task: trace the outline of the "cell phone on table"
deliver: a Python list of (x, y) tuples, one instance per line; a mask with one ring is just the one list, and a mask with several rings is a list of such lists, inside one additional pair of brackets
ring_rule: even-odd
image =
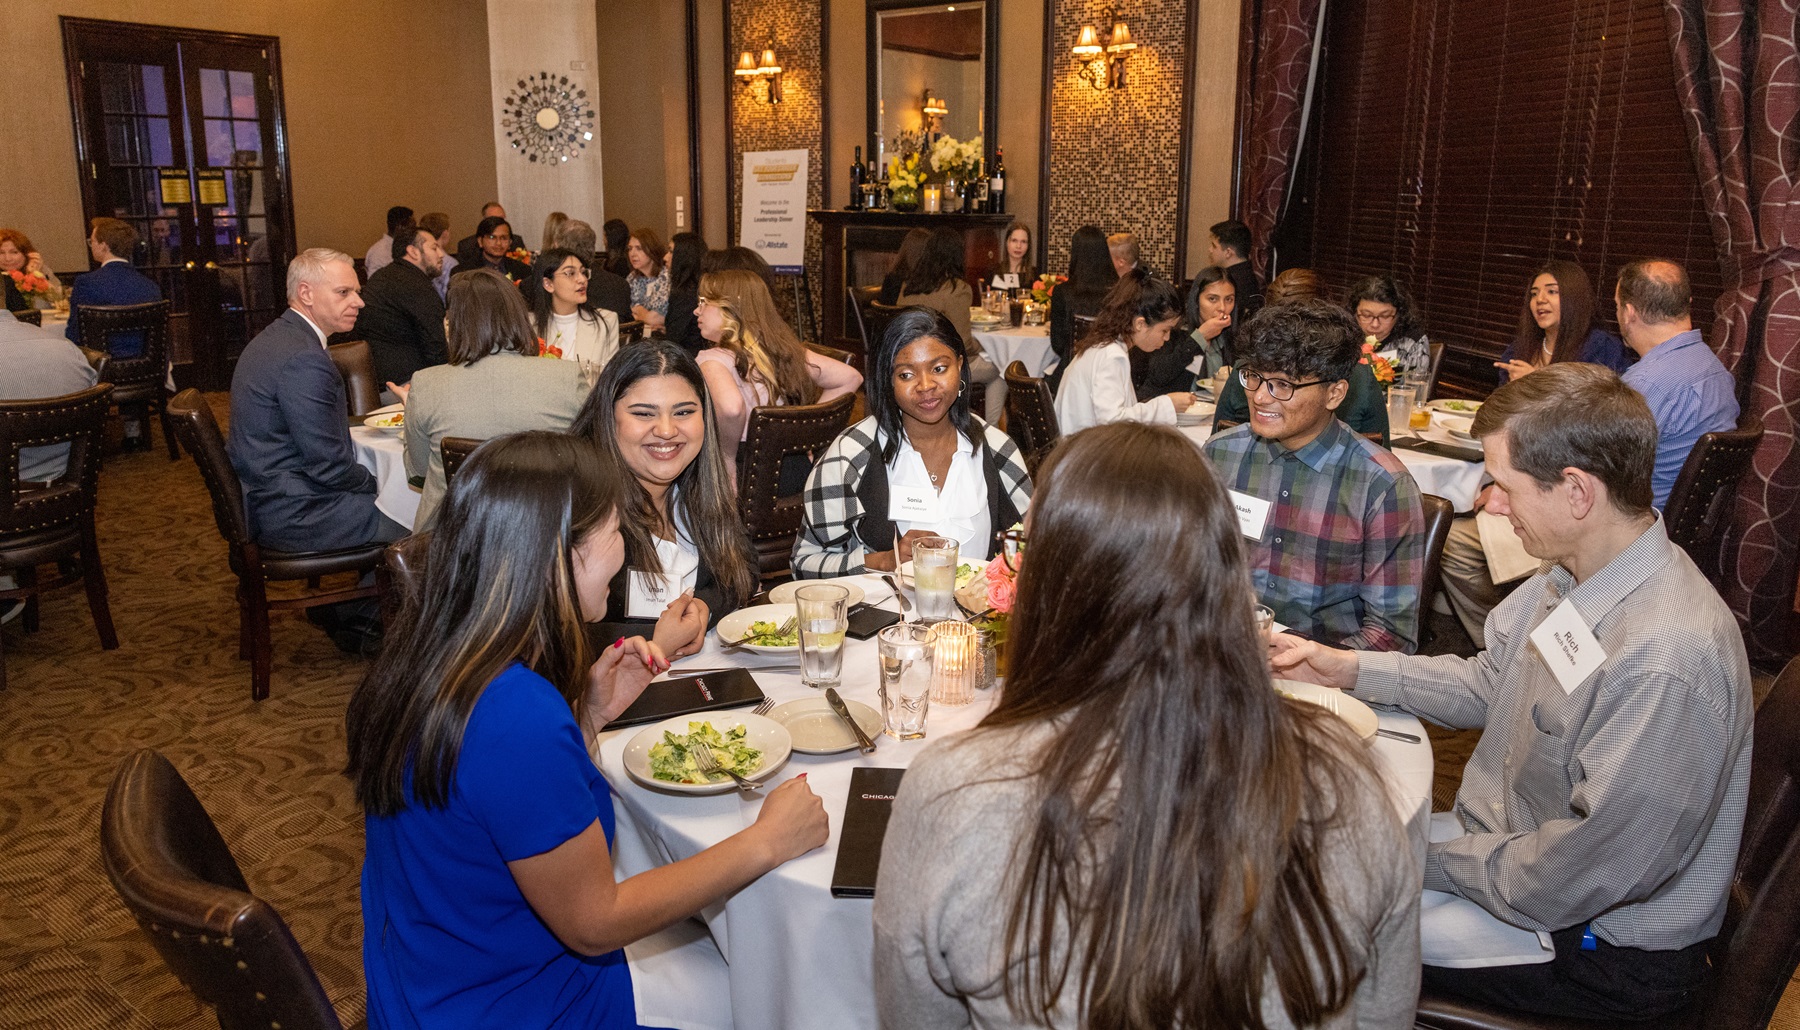
[(848, 614), (846, 632), (852, 639), (865, 640), (875, 635), (882, 629), (901, 621), (901, 614), (874, 606), (861, 606)]

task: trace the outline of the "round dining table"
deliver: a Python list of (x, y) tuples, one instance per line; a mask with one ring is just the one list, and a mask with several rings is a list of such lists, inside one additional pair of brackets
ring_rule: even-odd
[[(930, 743), (974, 727), (996, 702), (1002, 686), (976, 692), (974, 703), (959, 707), (931, 706), (925, 740), (904, 742), (878, 735), (874, 754), (848, 752), (825, 756), (795, 753), (769, 780), (772, 785), (802, 773), (823, 802), (831, 823), (827, 845), (785, 864), (701, 914), (711, 938), (677, 947), (655, 940), (627, 947), (641, 1023), (699, 1028), (772, 1028), (834, 1030), (876, 1027), (871, 899), (834, 898), (830, 892), (852, 769), (861, 766), (906, 768)], [(621, 879), (698, 853), (753, 823), (761, 800), (735, 792), (702, 796), (676, 794), (645, 786), (628, 776), (622, 758), (638, 727), (600, 733), (593, 750), (616, 798), (615, 872)], [(1422, 862), (1427, 835), (1434, 767), (1433, 753), (1417, 719), (1399, 711), (1380, 711), (1381, 727), (1417, 736), (1418, 742), (1377, 737), (1368, 746), (1387, 776), (1390, 796)], [(781, 658), (722, 651), (714, 635), (701, 653), (684, 660), (668, 675), (681, 676), (683, 666), (699, 669), (738, 666), (749, 668), (765, 695), (779, 702), (820, 695), (802, 684), (793, 666), (755, 672)], [(841, 695), (880, 710), (877, 645), (872, 641), (845, 640)], [(857, 578), (869, 601), (895, 611), (892, 593), (876, 575)], [(715, 942), (722, 959), (700, 949)]]
[(1003, 373), (1012, 361), (1021, 361), (1029, 375), (1040, 378), (1057, 364), (1057, 357), (1050, 344), (1048, 327), (1044, 325), (1012, 327), (975, 328), (973, 334), (990, 360)]
[(402, 434), (369, 427), (357, 420), (349, 429), (356, 453), (356, 460), (375, 475), (377, 482), (376, 506), (383, 514), (404, 526), (411, 527), (415, 522), (422, 492), (410, 484), (404, 465), (404, 446)]

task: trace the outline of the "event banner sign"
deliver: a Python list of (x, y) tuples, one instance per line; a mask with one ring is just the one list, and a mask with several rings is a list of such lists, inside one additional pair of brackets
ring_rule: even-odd
[(798, 274), (802, 272), (805, 258), (805, 223), (809, 152), (804, 149), (774, 151), (746, 152), (743, 156), (741, 220), (739, 243), (756, 251), (779, 273)]

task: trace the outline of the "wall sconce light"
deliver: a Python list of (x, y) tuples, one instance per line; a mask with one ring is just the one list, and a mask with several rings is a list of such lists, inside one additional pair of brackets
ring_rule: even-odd
[(1101, 45), (1098, 30), (1091, 24), (1082, 26), (1076, 43), (1071, 51), (1078, 61), (1078, 76), (1096, 89), (1120, 89), (1126, 87), (1125, 66), (1127, 55), (1139, 46), (1132, 37), (1128, 25), (1110, 7), (1103, 12), (1102, 23), (1110, 23), (1111, 27), (1106, 46)]
[(767, 79), (768, 83), (764, 98), (768, 104), (778, 104), (782, 102), (781, 81), (783, 68), (779, 65), (773, 48), (762, 50), (760, 62), (751, 50), (741, 52), (734, 68), (734, 74), (741, 77), (746, 89), (752, 89), (756, 79)]
[(924, 118), (928, 132), (936, 133), (939, 129), (941, 118), (948, 113), (948, 108), (944, 101), (934, 95), (928, 87), (925, 93), (922, 108)]

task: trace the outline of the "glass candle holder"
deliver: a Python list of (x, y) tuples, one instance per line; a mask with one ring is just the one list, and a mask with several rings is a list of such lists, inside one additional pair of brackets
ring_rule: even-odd
[(922, 189), (923, 205), (923, 211), (927, 213), (937, 213), (941, 212), (942, 190), (939, 185), (927, 185)]
[(931, 698), (934, 705), (961, 706), (972, 702), (983, 664), (977, 630), (966, 622), (948, 621), (932, 626), (931, 638), (934, 648), (934, 666)]

